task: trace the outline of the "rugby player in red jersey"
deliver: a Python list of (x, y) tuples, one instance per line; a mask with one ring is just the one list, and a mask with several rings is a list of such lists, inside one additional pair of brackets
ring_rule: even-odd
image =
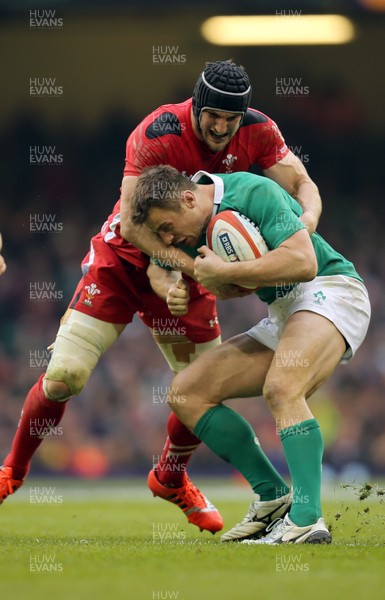
[[(219, 61), (207, 65), (197, 82), (192, 98), (183, 103), (160, 107), (143, 120), (128, 138), (121, 197), (99, 234), (92, 238), (90, 251), (82, 263), (83, 276), (60, 326), (47, 371), (31, 389), (26, 399), (11, 450), (0, 470), (0, 502), (20, 487), (28, 471), (31, 459), (43, 439), (30, 433), (30, 419), (46, 420), (50, 427), (57, 426), (61, 419), (68, 399), (82, 390), (100, 357), (112, 345), (137, 311), (145, 324), (152, 330), (155, 340), (175, 374), (206, 350), (220, 343), (220, 333), (214, 296), (188, 276), (193, 276), (193, 259), (177, 248), (170, 249), (143, 227), (133, 227), (130, 222), (130, 200), (138, 177), (145, 167), (169, 163), (189, 176), (201, 169), (221, 173), (248, 170), (254, 163), (299, 201), (303, 209), (302, 219), (311, 233), (316, 227), (321, 210), (321, 203), (318, 191), (299, 159), (289, 150), (275, 123), (261, 112), (249, 108), (251, 88), (247, 72), (230, 61)], [(187, 463), (200, 442), (171, 412), (168, 424), (168, 437), (159, 463), (149, 473), (148, 484), (153, 493), (180, 506), (191, 523), (215, 533), (224, 526), (219, 512), (196, 488), (186, 473)], [(188, 314), (182, 313), (171, 321), (176, 334), (164, 335), (157, 324), (170, 322), (171, 313), (165, 300), (178, 306), (179, 298), (190, 294)], [(266, 514), (277, 516), (286, 511), (288, 501), (286, 495), (271, 507), (268, 501), (255, 506), (254, 522), (266, 518)], [(184, 271), (188, 286), (181, 289), (177, 283), (179, 276), (176, 271)], [(223, 297), (230, 297), (232, 291), (226, 288), (217, 291)], [(157, 266), (157, 262), (170, 267), (173, 271), (167, 272)], [(175, 283), (170, 287), (169, 282), (175, 272)]]

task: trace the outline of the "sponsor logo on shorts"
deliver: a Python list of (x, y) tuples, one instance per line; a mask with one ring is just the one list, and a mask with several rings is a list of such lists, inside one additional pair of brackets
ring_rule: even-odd
[(313, 294), (314, 298), (313, 303), (314, 303), (318, 305), (322, 305), (324, 300), (326, 300), (326, 297), (321, 290)]
[(93, 302), (94, 297), (101, 293), (101, 292), (97, 287), (95, 283), (90, 284), (92, 285), (86, 286), (85, 287), (86, 292), (86, 296), (82, 303), (83, 303), (89, 306), (93, 306)]
[(209, 320), (209, 324), (211, 328), (213, 328), (217, 325), (219, 325), (219, 321), (217, 316), (215, 317), (214, 318)]

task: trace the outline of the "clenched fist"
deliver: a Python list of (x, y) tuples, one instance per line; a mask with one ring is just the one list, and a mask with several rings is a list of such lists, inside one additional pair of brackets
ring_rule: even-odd
[(189, 292), (189, 286), (187, 282), (180, 278), (177, 282), (172, 284), (169, 289), (167, 295), (166, 301), (169, 309), (172, 315), (177, 316), (182, 316), (188, 314), (188, 304), (190, 299)]

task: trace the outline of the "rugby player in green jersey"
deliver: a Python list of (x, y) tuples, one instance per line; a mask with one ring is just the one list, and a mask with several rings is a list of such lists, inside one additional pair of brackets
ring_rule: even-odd
[[(173, 379), (169, 401), (171, 409), (204, 443), (243, 474), (259, 498), (267, 500), (282, 495), (287, 489), (272, 490), (276, 483), (268, 479), (261, 468), (261, 449), (250, 425), (237, 413), (222, 403), (225, 399), (263, 395), (277, 423), (294, 490), (290, 512), (269, 525), (261, 537), (247, 535), (248, 525), (253, 519), (252, 509), (240, 524), (222, 536), (222, 541), (241, 540), (240, 532), (245, 531), (243, 543), (330, 543), (331, 536), (324, 523), (321, 510), (321, 473), (323, 442), (319, 426), (306, 401), (330, 376), (338, 365), (350, 360), (364, 339), (370, 319), (370, 305), (366, 289), (353, 264), (336, 251), (317, 233), (310, 235), (299, 219), (302, 210), (299, 204), (275, 182), (249, 173), (214, 175), (199, 171), (190, 181), (169, 165), (148, 169), (139, 177), (132, 204), (132, 217), (135, 224), (144, 223), (168, 245), (182, 244), (198, 249), (200, 255), (195, 260), (195, 278), (211, 291), (222, 285), (255, 286), (257, 296), (268, 305), (268, 316), (248, 331), (230, 339), (199, 358)], [(242, 262), (225, 262), (201, 242), (212, 215), (227, 209), (235, 210), (252, 220), (258, 227), (270, 251), (259, 259)], [(188, 310), (188, 289), (170, 273), (169, 306), (170, 312)]]

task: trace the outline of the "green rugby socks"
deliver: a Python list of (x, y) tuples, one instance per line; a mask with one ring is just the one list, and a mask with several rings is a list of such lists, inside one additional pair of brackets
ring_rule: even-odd
[(206, 444), (213, 452), (232, 465), (247, 479), (255, 493), (259, 494), (262, 501), (272, 500), (288, 493), (289, 488), (264, 453), (260, 446), (255, 433), (249, 423), (238, 413), (224, 405), (219, 405), (210, 409), (200, 418), (194, 430), (194, 434)]
[(280, 435), (285, 455), (293, 483), (293, 501), (289, 516), (294, 523), (301, 527), (315, 523), (322, 516), (321, 507), (321, 476), (323, 449), (323, 440), (317, 419), (310, 419), (292, 426), (282, 429)]

